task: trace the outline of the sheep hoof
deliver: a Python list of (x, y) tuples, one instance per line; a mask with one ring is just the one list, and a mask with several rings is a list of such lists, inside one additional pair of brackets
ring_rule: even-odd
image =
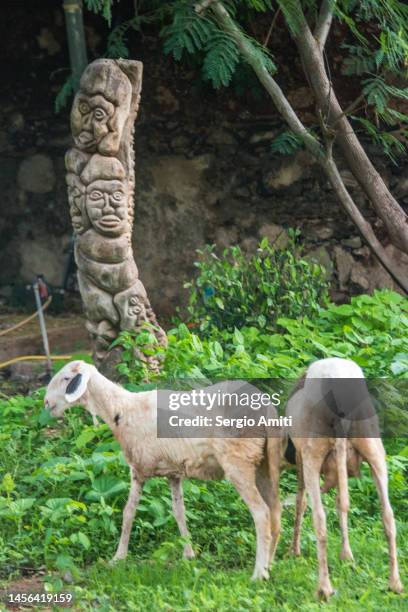
[(404, 590), (403, 584), (399, 578), (395, 579), (390, 579), (389, 583), (389, 587), (391, 591), (398, 594), (402, 593)]
[(316, 595), (317, 598), (321, 600), (328, 601), (330, 597), (334, 595), (336, 592), (333, 588), (329, 582), (327, 585), (323, 585), (319, 586)]
[(185, 559), (190, 560), (195, 558), (195, 553), (191, 546), (187, 546), (184, 548), (183, 557)]
[(251, 578), (252, 581), (263, 580), (268, 580), (269, 578), (269, 573), (267, 569), (265, 568), (260, 568), (262, 569), (255, 568), (255, 569)]
[(300, 546), (291, 546), (288, 551), (288, 555), (290, 556), (299, 557), (301, 556), (301, 551)]

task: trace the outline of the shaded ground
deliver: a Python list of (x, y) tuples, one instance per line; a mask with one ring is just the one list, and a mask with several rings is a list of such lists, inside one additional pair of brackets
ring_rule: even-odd
[[(1, 393), (5, 395), (10, 395), (14, 393), (26, 393), (44, 384), (43, 376), (46, 370), (46, 361), (18, 361), (5, 367), (1, 366), (7, 362), (21, 356), (39, 356), (44, 355), (43, 342), (37, 317), (18, 329), (14, 329), (2, 336), (1, 333), (27, 318), (27, 313), (14, 313), (0, 314), (0, 385)], [(58, 316), (46, 314), (45, 318), (51, 355), (70, 355), (80, 353), (86, 353), (90, 351), (90, 344), (87, 332), (85, 328), (85, 320), (82, 316), (75, 314), (62, 314)]]
[[(24, 320), (27, 314), (12, 314), (0, 315), (0, 361), (4, 361), (23, 354), (44, 354), (39, 324), (37, 317), (25, 325), (2, 336), (1, 332)], [(67, 351), (72, 352), (89, 349), (88, 335), (85, 328), (85, 320), (82, 316), (66, 314), (57, 316), (46, 315), (45, 317), (51, 353), (56, 354)]]

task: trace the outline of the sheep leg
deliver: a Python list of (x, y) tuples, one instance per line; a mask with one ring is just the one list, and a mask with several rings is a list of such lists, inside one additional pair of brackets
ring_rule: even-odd
[(281, 521), (281, 506), (279, 498), (279, 467), (269, 466), (263, 462), (257, 469), (256, 476), (256, 485), (263, 499), (269, 508), (271, 523), (271, 533), (272, 537), (269, 552), (268, 566), (270, 566), (273, 562), (277, 545), (280, 537)]
[(342, 545), (340, 553), (340, 559), (353, 561), (354, 559), (352, 551), (350, 545), (349, 541), (348, 526), (348, 512), (343, 510), (340, 500), (339, 495), (337, 495), (336, 500), (336, 506), (340, 525), (342, 541)]
[(256, 479), (255, 466), (251, 465), (249, 466), (233, 465), (229, 464), (223, 466), (225, 471), (226, 476), (234, 486), (249, 509), (254, 520), (256, 531), (256, 560), (252, 580), (267, 578), (269, 577), (268, 570), (269, 559), (272, 539), (270, 526), (271, 522), (269, 507), (262, 497), (256, 485)]
[[(184, 538), (191, 538), (186, 523), (184, 499), (183, 493), (182, 482), (180, 478), (173, 478), (169, 478), (172, 497), (172, 503), (173, 513), (179, 528), (180, 535)], [(191, 559), (195, 557), (195, 553), (190, 543), (185, 543), (183, 556), (187, 559)]]
[(359, 438), (353, 440), (353, 444), (363, 457), (369, 463), (380, 501), (383, 524), (388, 544), (390, 572), (389, 579), (389, 586), (392, 591), (400, 594), (403, 590), (403, 586), (399, 574), (397, 555), (396, 538), (396, 529), (394, 515), (389, 499), (388, 488), (388, 476), (385, 455), (385, 451), (381, 440), (377, 438)]
[(319, 572), (317, 595), (320, 598), (328, 599), (335, 592), (330, 581), (327, 556), (327, 536), (326, 517), (322, 501), (320, 487), (320, 471), (325, 456), (319, 452), (314, 455), (310, 453), (306, 450), (303, 455), (303, 471), (306, 490), (310, 498), (312, 509), (313, 520), (317, 541), (317, 549)]
[(133, 522), (135, 514), (140, 498), (143, 486), (143, 483), (138, 480), (134, 470), (131, 467), (131, 482), (129, 496), (123, 512), (122, 527), (121, 535), (117, 550), (112, 560), (114, 562), (120, 560), (125, 559), (128, 553), (128, 546)]
[(296, 556), (301, 556), (301, 533), (303, 518), (307, 506), (306, 493), (303, 472), (302, 460), (299, 451), (296, 454), (297, 478), (296, 512), (293, 537), (291, 548), (291, 553)]

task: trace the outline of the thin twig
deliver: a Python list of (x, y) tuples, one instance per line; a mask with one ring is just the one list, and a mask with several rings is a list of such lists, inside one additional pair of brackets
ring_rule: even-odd
[(363, 101), (365, 97), (364, 94), (362, 94), (356, 98), (335, 120), (333, 125), (336, 125), (337, 122), (345, 116), (346, 116), (354, 110), (360, 110), (358, 109), (365, 107), (363, 106), (359, 107), (358, 105)]
[(276, 23), (278, 17), (282, 9), (278, 8), (275, 13), (274, 15), (270, 26), (264, 42), (263, 45), (266, 49), (268, 45), (271, 35)]
[(327, 124), (329, 117), (330, 104), (330, 100), (332, 89), (332, 80), (330, 68), (326, 52), (325, 51), (323, 47), (322, 52), (322, 53), (324, 60), (324, 61), (326, 68), (327, 75), (329, 83), (329, 87), (328, 91), (326, 104), (326, 108), (324, 112), (325, 116), (325, 121)]

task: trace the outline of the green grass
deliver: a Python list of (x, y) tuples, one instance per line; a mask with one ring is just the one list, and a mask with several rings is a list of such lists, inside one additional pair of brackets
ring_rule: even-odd
[[(317, 610), (320, 606), (313, 596), (316, 581), (315, 562), (309, 556), (298, 560), (279, 560), (275, 566), (270, 580), (259, 585), (249, 582), (249, 570), (213, 570), (210, 560), (167, 564), (156, 562), (129, 562), (109, 571), (101, 564), (96, 564), (88, 570), (83, 584), (77, 593), (77, 607), (87, 609), (96, 604), (105, 605), (107, 610), (148, 610), (257, 610), (261, 611), (277, 609), (294, 610), (301, 605), (302, 610)], [(339, 590), (325, 609), (358, 610), (362, 608), (376, 610), (382, 608), (400, 610), (407, 609), (407, 598), (387, 593), (385, 580), (374, 575), (374, 567), (381, 572), (386, 571), (386, 564), (374, 563), (376, 540), (367, 560), (362, 567), (354, 568), (350, 566), (340, 567), (339, 563), (333, 563), (334, 584)], [(83, 600), (88, 597), (88, 604)]]
[[(304, 556), (296, 559), (285, 556), (285, 545), (280, 546), (277, 560), (272, 569), (270, 581), (260, 583), (251, 583), (252, 560), (248, 558), (245, 568), (219, 567), (219, 560), (208, 553), (193, 561), (166, 559), (139, 560), (133, 557), (112, 567), (103, 559), (89, 566), (73, 588), (77, 610), (156, 610), (199, 611), (203, 610), (236, 611), (297, 610), (317, 610), (324, 606), (324, 610), (406, 610), (408, 605), (408, 595), (398, 596), (387, 591), (387, 556), (383, 533), (379, 524), (368, 530), (364, 524), (350, 535), (356, 561), (352, 564), (338, 561), (339, 535), (332, 526), (329, 545), (330, 564), (333, 584), (338, 591), (328, 604), (319, 603), (314, 596), (316, 585), (316, 566), (314, 541), (309, 518), (304, 529)], [(399, 538), (401, 542), (408, 537), (408, 525), (399, 523)], [(406, 577), (408, 560), (406, 551), (400, 557), (402, 575)], [(170, 553), (164, 544), (164, 558)]]
[[(62, 422), (51, 421), (41, 408), (41, 392), (34, 397), (16, 398), (1, 405), (0, 487), (0, 571), (2, 586), (9, 585), (27, 573), (46, 569), (45, 583), (48, 589), (70, 591), (75, 595), (74, 609), (91, 611), (148, 610), (196, 611), (207, 610), (316, 610), (324, 606), (315, 599), (317, 577), (315, 541), (309, 510), (306, 515), (302, 538), (303, 556), (297, 559), (286, 556), (292, 534), (296, 480), (293, 472), (286, 472), (282, 478), (281, 491), (284, 502), (281, 539), (269, 582), (255, 584), (250, 581), (255, 555), (255, 535), (251, 517), (232, 486), (224, 482), (186, 481), (184, 485), (188, 521), (198, 559), (188, 562), (181, 559), (182, 545), (172, 513), (167, 481), (157, 478), (147, 482), (134, 525), (128, 560), (112, 567), (108, 563), (118, 543), (122, 509), (126, 499), (128, 475), (121, 453), (106, 426), (92, 427), (88, 416), (78, 409), (71, 411)], [(329, 555), (332, 581), (337, 593), (324, 610), (405, 610), (408, 605), (407, 595), (396, 596), (387, 590), (388, 560), (385, 538), (382, 528), (377, 497), (368, 469), (364, 469), (361, 480), (350, 480), (351, 501), (350, 534), (356, 565), (339, 561), (340, 536), (333, 493), (325, 496), (329, 533)], [(408, 538), (406, 466), (404, 440), (389, 442), (390, 491), (398, 523), (399, 558), (402, 580), (408, 584)], [(34, 503), (25, 507), (23, 500), (34, 498)], [(72, 582), (65, 583), (68, 574)]]
[[(43, 390), (28, 396), (0, 397), (0, 584), (11, 586), (26, 575), (42, 575), (47, 589), (73, 591), (76, 599), (74, 609), (112, 612), (121, 610), (222, 611), (319, 610), (408, 610), (408, 595), (396, 596), (387, 590), (388, 556), (375, 488), (368, 469), (363, 469), (361, 480), (350, 480), (351, 508), (349, 516), (351, 544), (355, 557), (355, 565), (339, 561), (340, 536), (333, 492), (325, 497), (328, 520), (331, 578), (337, 593), (325, 606), (314, 599), (317, 580), (315, 539), (309, 510), (306, 515), (302, 539), (304, 556), (298, 560), (286, 556), (292, 535), (296, 478), (292, 471), (282, 474), (281, 493), (284, 504), (281, 539), (269, 582), (258, 584), (250, 582), (255, 556), (255, 531), (249, 512), (229, 483), (188, 481), (184, 483), (187, 518), (197, 556), (193, 563), (181, 560), (183, 545), (172, 514), (169, 487), (163, 479), (153, 479), (146, 483), (132, 533), (129, 560), (112, 567), (108, 563), (118, 543), (122, 512), (128, 492), (128, 470), (120, 449), (106, 425), (93, 426), (89, 415), (77, 407), (69, 411), (62, 422), (56, 422), (42, 407)], [(350, 305), (328, 306), (315, 321), (281, 320), (287, 332), (268, 335), (253, 327), (201, 339), (182, 325), (171, 336), (162, 375), (171, 378), (201, 374), (207, 376), (219, 375), (228, 378), (275, 376), (293, 378), (312, 360), (329, 355), (351, 357), (361, 364), (369, 376), (408, 378), (408, 302), (390, 291), (355, 298)], [(390, 484), (390, 495), (398, 525), (399, 562), (402, 580), (408, 586), (408, 447), (406, 439), (386, 439)], [(132, 360), (135, 339), (129, 335), (124, 358), (129, 357), (125, 369), (133, 383), (140, 384), (140, 369)], [(388, 404), (397, 409), (396, 418), (399, 423), (406, 408), (406, 396), (391, 387)]]

